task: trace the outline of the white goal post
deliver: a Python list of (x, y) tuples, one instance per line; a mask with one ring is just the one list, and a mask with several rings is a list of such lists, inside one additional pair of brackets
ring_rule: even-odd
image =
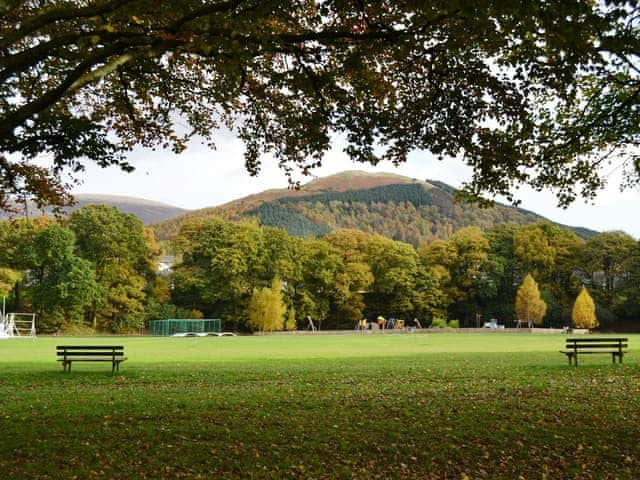
[(0, 323), (0, 335), (10, 337), (35, 337), (36, 333), (35, 322), (36, 314), (32, 313), (8, 313)]

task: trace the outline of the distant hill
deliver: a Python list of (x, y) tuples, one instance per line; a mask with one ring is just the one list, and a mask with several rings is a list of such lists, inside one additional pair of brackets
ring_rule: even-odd
[[(177, 216), (185, 214), (188, 210), (159, 202), (132, 197), (123, 196), (88, 194), (79, 194), (74, 196), (76, 201), (74, 205), (62, 210), (67, 213), (87, 205), (94, 204), (113, 206), (117, 208), (124, 213), (133, 214), (137, 216), (143, 223), (148, 224), (156, 222), (161, 222)], [(52, 209), (47, 209), (43, 212), (38, 210), (33, 206), (29, 208), (30, 216), (46, 215), (51, 214)], [(6, 213), (0, 211), (0, 219), (9, 218)], [(18, 217), (22, 215), (14, 215), (14, 217)]]
[[(169, 239), (176, 235), (183, 224), (192, 220), (218, 217), (232, 221), (254, 218), (265, 225), (283, 228), (293, 235), (304, 236), (318, 236), (340, 228), (350, 228), (383, 235), (393, 239), (417, 245), (437, 239), (444, 239), (460, 228), (473, 225), (488, 229), (500, 223), (511, 222), (519, 224), (533, 223), (546, 219), (532, 212), (498, 203), (492, 208), (481, 208), (475, 205), (456, 201), (454, 188), (439, 181), (423, 181), (393, 174), (374, 174), (356, 171), (349, 171), (311, 181), (299, 190), (270, 190), (242, 198), (220, 206), (192, 211), (180, 216), (152, 225), (159, 239)], [(583, 228), (572, 228), (580, 237), (587, 238), (598, 232)]]

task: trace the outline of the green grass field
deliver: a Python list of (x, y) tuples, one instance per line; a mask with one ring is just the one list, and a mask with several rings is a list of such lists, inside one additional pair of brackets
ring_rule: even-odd
[[(608, 355), (586, 356), (579, 367), (569, 367), (565, 356), (558, 353), (564, 343), (564, 336), (496, 334), (466, 334), (202, 338), (48, 338), (0, 340), (0, 478), (267, 478), (566, 479), (640, 479), (640, 336), (629, 335), (631, 348), (622, 365), (613, 365)], [(72, 373), (64, 373), (55, 358), (55, 344), (123, 344), (129, 359), (113, 377), (108, 364), (74, 364)]]

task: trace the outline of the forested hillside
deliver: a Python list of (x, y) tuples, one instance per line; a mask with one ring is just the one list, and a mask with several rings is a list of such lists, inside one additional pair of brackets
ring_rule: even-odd
[[(456, 189), (438, 181), (424, 182), (396, 175), (369, 174), (361, 172), (346, 172), (311, 182), (300, 191), (274, 190), (255, 195), (215, 208), (199, 210), (153, 226), (159, 239), (172, 239), (185, 221), (199, 219), (208, 220), (217, 217), (232, 221), (254, 218), (264, 225), (282, 228), (292, 235), (314, 237), (344, 228), (379, 234), (391, 239), (405, 242), (416, 246), (447, 238), (463, 227), (477, 226), (485, 230), (506, 222), (523, 225), (543, 220), (541, 216), (525, 210), (498, 204), (491, 208), (484, 208), (456, 199)], [(595, 233), (587, 229), (573, 229), (580, 237), (587, 238)]]
[[(444, 189), (426, 184), (413, 183), (389, 185), (370, 189), (341, 192), (331, 192), (298, 198), (284, 198), (262, 205), (249, 213), (257, 216), (263, 224), (283, 228), (292, 234), (300, 234), (300, 218), (311, 219), (313, 227), (301, 235), (312, 236), (322, 228), (330, 231), (341, 228), (349, 228), (382, 235), (391, 239), (410, 243), (416, 246), (438, 239), (445, 239), (461, 228), (473, 225), (486, 229), (505, 222), (524, 224), (537, 221), (542, 218), (529, 212), (503, 206), (487, 209), (454, 201), (453, 195)], [(282, 212), (285, 208), (292, 214), (287, 218)]]

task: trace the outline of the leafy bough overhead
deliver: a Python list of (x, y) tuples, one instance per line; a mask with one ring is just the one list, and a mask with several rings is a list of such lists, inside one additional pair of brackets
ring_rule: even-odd
[[(606, 180), (605, 162), (626, 162), (626, 183), (637, 184), (640, 166), (633, 153), (640, 137), (640, 104), (638, 6), (627, 1), (533, 0), (515, 3), (505, 0), (427, 2), (419, 1), (352, 2), (341, 0), (135, 0), (34, 1), (2, 0), (0, 4), (0, 203), (5, 207), (12, 196), (32, 197), (40, 203), (65, 203), (62, 171), (80, 172), (87, 160), (132, 170), (126, 155), (135, 145), (183, 151), (189, 138), (198, 137), (213, 145), (218, 127), (232, 128), (244, 142), (246, 169), (257, 175), (263, 154), (272, 153), (287, 175), (319, 166), (336, 133), (346, 139), (345, 151), (355, 160), (374, 164), (383, 159), (400, 164), (412, 150), (425, 150), (442, 157), (462, 157), (475, 171), (466, 191), (472, 195), (501, 193), (513, 199), (513, 191), (522, 183), (556, 189), (560, 204), (567, 205), (578, 195), (593, 196)], [(53, 159), (53, 167), (47, 171), (33, 161), (44, 154)]]

